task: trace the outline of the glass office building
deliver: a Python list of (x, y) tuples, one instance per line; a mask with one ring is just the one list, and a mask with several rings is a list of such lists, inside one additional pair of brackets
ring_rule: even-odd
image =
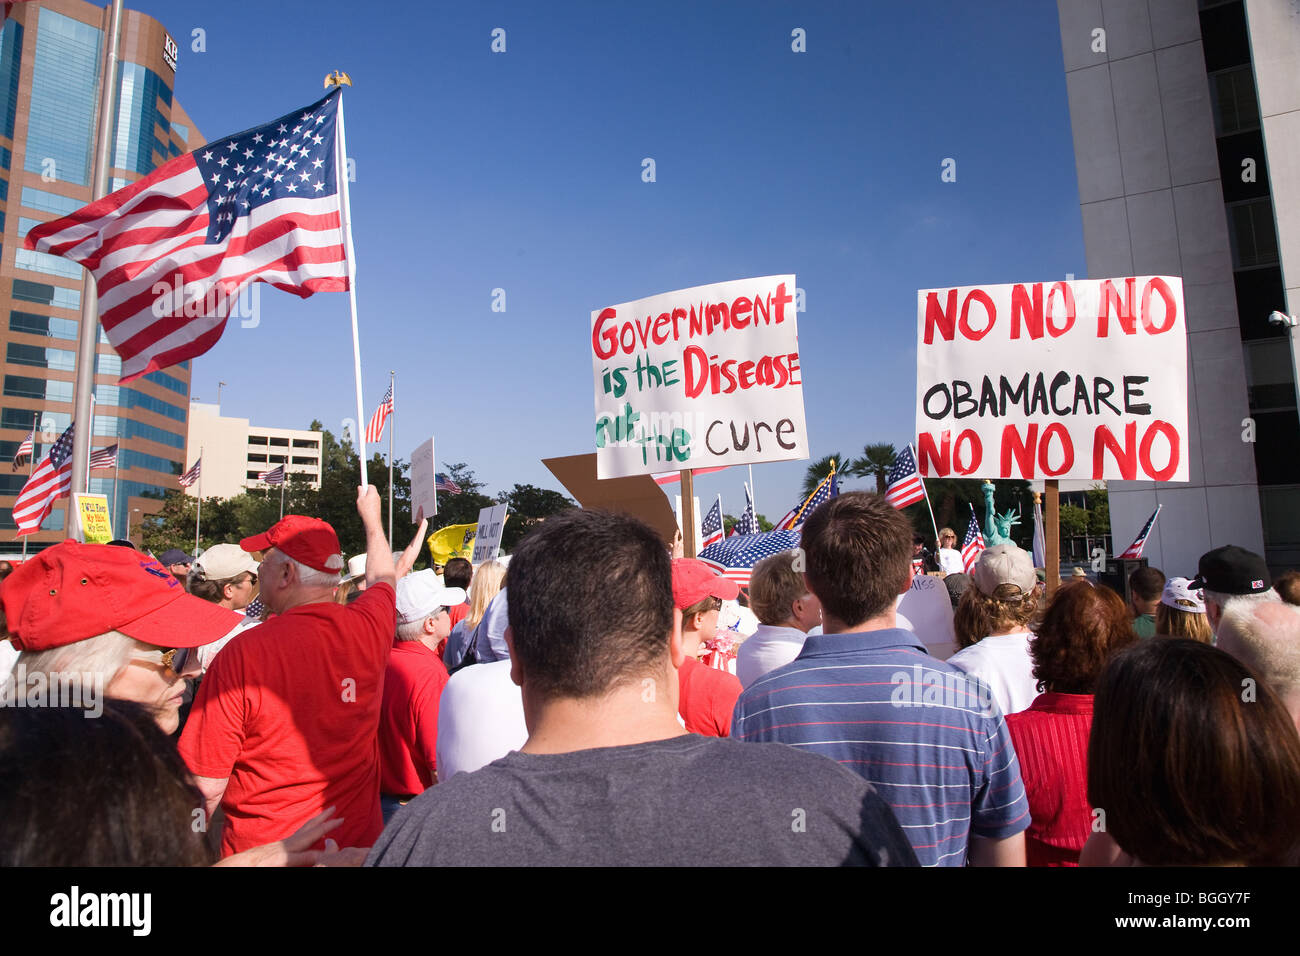
[[(22, 249), (22, 238), (36, 224), (63, 216), (91, 201), (98, 93), (108, 26), (108, 10), (81, 0), (48, 0), (41, 4), (14, 4), (0, 32), (0, 360), (3, 364), (3, 394), (0, 398), (0, 459), (11, 461), (23, 439), (35, 428), (38, 459), (71, 421), (77, 340), (84, 269), (68, 260)], [(160, 496), (175, 487), (184, 468), (190, 383), (189, 362), (119, 386), (120, 361), (101, 332), (97, 358), (92, 448), (119, 445), (118, 469), (93, 471), (88, 490), (109, 496), (115, 534), (125, 537), (137, 529), (142, 515), (157, 510)], [(123, 14), (118, 70), (118, 102), (112, 136), (111, 190), (140, 178), (171, 158), (204, 144), (193, 123), (173, 96), (176, 46), (160, 22), (128, 9)], [(0, 551), (13, 553), (12, 505), (28, 474), (26, 468), (0, 472)], [(64, 509), (61, 502), (28, 544), (35, 550), (64, 538)]]

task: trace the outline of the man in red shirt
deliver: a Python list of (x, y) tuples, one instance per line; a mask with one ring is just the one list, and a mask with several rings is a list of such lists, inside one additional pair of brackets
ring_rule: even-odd
[(180, 752), (205, 797), (209, 820), (219, 804), (226, 811), (221, 854), (225, 856), (285, 837), (331, 805), (346, 822), (332, 835), (341, 846), (371, 846), (381, 831), (377, 732), (384, 674), (395, 628), (395, 568), (381, 520), (381, 499), (372, 485), (359, 489), (357, 505), (367, 540), (367, 590), (348, 607), (333, 601), (343, 563), (337, 535), (326, 521), (290, 514), (266, 532), (240, 542), (245, 551), (265, 551), (258, 574), (262, 601), (276, 616), (236, 637), (214, 658), (202, 684), (180, 742)]
[(729, 736), (732, 712), (743, 688), (737, 677), (731, 673), (704, 665), (697, 659), (702, 646), (716, 637), (718, 617), (723, 600), (736, 599), (740, 588), (735, 582), (721, 576), (710, 566), (696, 559), (677, 558), (672, 561), (672, 585), (675, 606), (683, 611), (682, 632), (685, 661), (678, 670), (679, 688), (679, 713), (688, 732), (717, 737)]
[(463, 603), (466, 594), (460, 587), (442, 587), (433, 570), (422, 570), (402, 578), (397, 585), (396, 612), (396, 638), (385, 675), (379, 730), (381, 769), (381, 803), (385, 825), (399, 806), (437, 782), (436, 751), (439, 701), (449, 676), (436, 649), (449, 636), (451, 625), (448, 608)]

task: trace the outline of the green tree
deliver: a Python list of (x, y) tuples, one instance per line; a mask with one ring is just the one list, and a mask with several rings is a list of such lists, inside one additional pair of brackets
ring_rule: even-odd
[(456, 524), (477, 523), (480, 510), (496, 503), (480, 490), (486, 486), (476, 478), (472, 469), (464, 462), (443, 464), (448, 478), (462, 490), (458, 493), (441, 492), (438, 496), (438, 514), (430, 519), (430, 531)]
[[(760, 531), (765, 532), (773, 530), (774, 524), (767, 519), (766, 516), (760, 513), (755, 515)], [(737, 522), (738, 518), (725, 514), (723, 516), (723, 526), (724, 536), (730, 535), (731, 531)]]
[(1088, 512), (1088, 534), (1094, 537), (1104, 537), (1110, 534), (1110, 526), (1108, 496), (1107, 489), (1103, 486), (1097, 485), (1087, 491), (1086, 496)]
[(1070, 504), (1062, 504), (1059, 509), (1058, 529), (1061, 539), (1085, 536), (1088, 532), (1089, 520), (1089, 513), (1084, 508)]
[(877, 493), (884, 494), (887, 486), (887, 475), (897, 456), (896, 450), (892, 444), (878, 443), (864, 446), (864, 455), (852, 462), (845, 471), (866, 478), (875, 477)]
[(515, 484), (512, 489), (498, 496), (497, 502), (508, 506), (508, 517), (503, 531), (501, 547), (503, 552), (510, 553), (530, 530), (547, 517), (575, 507), (576, 503), (566, 496), (553, 490), (539, 488), (528, 484)]

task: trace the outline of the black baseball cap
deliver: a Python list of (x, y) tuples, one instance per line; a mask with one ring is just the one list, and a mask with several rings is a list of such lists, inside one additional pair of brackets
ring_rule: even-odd
[(1198, 563), (1198, 573), (1188, 586), (1190, 590), (1206, 590), (1231, 595), (1245, 595), (1263, 593), (1271, 587), (1271, 579), (1264, 560), (1261, 556), (1238, 546), (1229, 545), (1209, 551), (1201, 557)]
[(158, 559), (159, 563), (165, 566), (170, 566), (176, 564), (191, 564), (193, 561), (192, 557), (184, 551), (175, 548), (165, 551)]

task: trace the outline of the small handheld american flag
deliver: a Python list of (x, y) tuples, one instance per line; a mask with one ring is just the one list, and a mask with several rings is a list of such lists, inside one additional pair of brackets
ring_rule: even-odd
[(885, 493), (886, 500), (897, 509), (901, 509), (911, 504), (924, 500), (925, 494), (916, 462), (910, 444), (896, 456), (895, 461), (887, 473), (887, 485)]
[(1145, 542), (1153, 529), (1162, 505), (1158, 505), (1143, 527), (1134, 541), (1123, 552), (1118, 555), (1116, 559), (1135, 559), (1141, 557), (1144, 549)]
[(48, 455), (39, 464), (18, 495), (12, 512), (19, 536), (38, 532), (43, 521), (49, 514), (55, 501), (69, 494), (71, 486), (72, 453), (75, 422), (69, 426), (52, 447)]
[(972, 506), (972, 511), (966, 535), (962, 545), (961, 555), (965, 573), (969, 574), (978, 560), (981, 552), (985, 550), (985, 543)]
[(732, 535), (744, 535), (757, 534), (760, 530), (747, 482), (745, 486), (746, 500), (746, 506), (745, 510), (737, 521), (733, 528)]
[(812, 513), (823, 503), (838, 494), (838, 476), (834, 470), (828, 476), (821, 481), (811, 494), (792, 509), (774, 526), (774, 530), (798, 530)]
[(705, 548), (723, 539), (723, 532), (720, 502), (720, 498), (715, 500), (714, 504), (705, 517), (701, 525), (702, 541), (701, 547)]

